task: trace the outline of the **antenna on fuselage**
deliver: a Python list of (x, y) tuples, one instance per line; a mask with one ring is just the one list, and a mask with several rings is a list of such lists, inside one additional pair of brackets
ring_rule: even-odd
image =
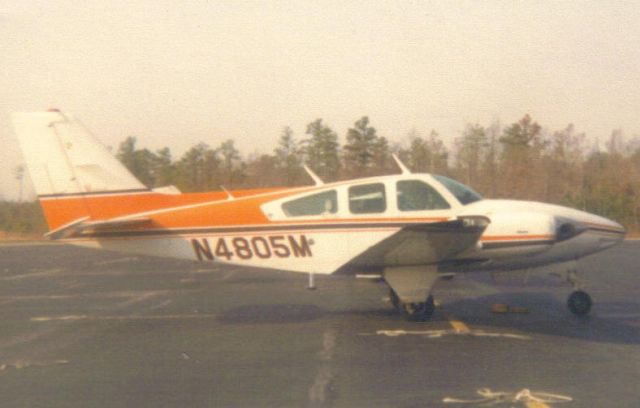
[(309, 167), (305, 164), (303, 167), (308, 174), (313, 180), (314, 181), (316, 186), (320, 186), (324, 185), (324, 183)]
[(221, 188), (227, 195), (227, 200), (234, 200), (235, 198), (232, 193), (228, 190), (222, 185), (221, 184)]
[(411, 172), (398, 157), (395, 153), (391, 155), (399, 167), (400, 168), (403, 175), (411, 174)]

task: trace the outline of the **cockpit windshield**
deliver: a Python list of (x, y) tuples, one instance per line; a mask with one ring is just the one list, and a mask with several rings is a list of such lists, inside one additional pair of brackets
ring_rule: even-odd
[(481, 200), (482, 198), (479, 194), (467, 186), (447, 177), (439, 175), (433, 175), (448, 191), (456, 197), (461, 204), (465, 205)]

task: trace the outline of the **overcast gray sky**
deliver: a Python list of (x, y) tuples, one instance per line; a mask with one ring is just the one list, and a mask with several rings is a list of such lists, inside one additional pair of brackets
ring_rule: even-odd
[(604, 140), (614, 128), (622, 128), (627, 136), (640, 135), (640, 3), (636, 2), (392, 1), (106, 1), (102, 0), (0, 1), (0, 195), (15, 199), (18, 187), (11, 173), (20, 160), (9, 121), (10, 112), (40, 110), (56, 107), (76, 115), (106, 144), (115, 146), (128, 135), (137, 135), (140, 145), (152, 148), (170, 146), (176, 155), (201, 140), (213, 146), (232, 137), (244, 154), (273, 149), (283, 126), (292, 126), (298, 138), (304, 137), (305, 125), (320, 116), (341, 135), (362, 115), (368, 115), (380, 134), (401, 142), (412, 128), (424, 133), (436, 128), (447, 142), (458, 136), (468, 121), (488, 125), (495, 118), (510, 124), (527, 113), (551, 131), (573, 123), (590, 138)]

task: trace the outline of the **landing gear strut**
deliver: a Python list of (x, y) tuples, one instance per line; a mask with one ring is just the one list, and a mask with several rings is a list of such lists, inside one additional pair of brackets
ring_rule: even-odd
[(582, 316), (587, 315), (590, 311), (593, 303), (591, 298), (589, 294), (581, 290), (577, 290), (572, 293), (568, 298), (567, 304), (570, 311), (574, 314), (578, 316)]
[(433, 315), (435, 308), (433, 297), (430, 294), (433, 285), (438, 278), (438, 274), (437, 267), (433, 265), (419, 265), (415, 266), (401, 266), (384, 268), (384, 278), (390, 289), (390, 299), (393, 306), (405, 316), (410, 321), (424, 321), (428, 319)]

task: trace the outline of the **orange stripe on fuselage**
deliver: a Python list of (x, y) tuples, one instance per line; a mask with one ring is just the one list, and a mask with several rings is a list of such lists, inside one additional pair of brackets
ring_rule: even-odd
[[(220, 191), (201, 193), (187, 193), (174, 195), (157, 193), (155, 192), (131, 194), (78, 197), (80, 196), (49, 198), (40, 200), (50, 231), (89, 214), (92, 220), (101, 220), (124, 216), (137, 213), (171, 208), (215, 201), (222, 202), (228, 198), (227, 193)], [(239, 198), (265, 194), (272, 198), (274, 197), (268, 193), (276, 193), (290, 190), (281, 189), (274, 189), (237, 190), (233, 192), (234, 197)], [(235, 202), (235, 203), (244, 202), (245, 200)]]

